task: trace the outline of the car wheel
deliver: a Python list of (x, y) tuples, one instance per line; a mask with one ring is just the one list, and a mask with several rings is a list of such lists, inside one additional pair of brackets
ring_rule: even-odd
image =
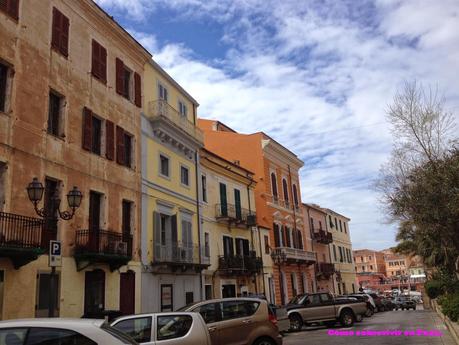
[(299, 331), (302, 329), (303, 325), (303, 321), (301, 317), (297, 314), (294, 314), (289, 317), (290, 323), (290, 330), (294, 332)]
[(341, 314), (340, 318), (340, 322), (343, 327), (352, 327), (354, 323), (355, 319), (353, 314), (352, 312), (348, 310), (344, 310)]
[(267, 338), (262, 338), (257, 340), (252, 344), (255, 345), (276, 345), (276, 344), (273, 339)]

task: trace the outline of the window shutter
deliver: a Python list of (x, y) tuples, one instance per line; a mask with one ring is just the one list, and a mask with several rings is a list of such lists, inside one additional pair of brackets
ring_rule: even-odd
[(124, 129), (118, 126), (116, 128), (116, 151), (117, 163), (123, 165), (125, 164), (125, 160), (124, 141)]
[(171, 218), (171, 234), (172, 242), (173, 244), (177, 244), (178, 240), (177, 235), (177, 215), (173, 215)]
[(246, 240), (242, 240), (243, 248), (243, 255), (245, 256), (249, 256), (249, 240), (245, 239)]
[(124, 95), (124, 75), (123, 70), (124, 72), (124, 64), (122, 60), (118, 58), (116, 58), (116, 92), (121, 95)]
[(98, 64), (99, 47), (97, 42), (94, 40), (92, 40), (92, 67), (91, 72), (93, 76), (98, 77), (99, 77)]
[(114, 123), (108, 120), (106, 120), (106, 158), (110, 160), (114, 160), (115, 153), (114, 134)]
[(51, 43), (53, 48), (59, 49), (60, 48), (60, 44), (59, 40), (60, 36), (60, 15), (59, 11), (55, 8), (53, 8), (53, 12), (52, 29), (52, 39)]
[(134, 75), (134, 82), (135, 94), (135, 98), (134, 100), (137, 107), (141, 108), (142, 105), (141, 100), (141, 78), (139, 74), (135, 72)]
[(18, 18), (19, 10), (19, 0), (7, 0), (8, 7), (7, 12), (11, 17), (17, 20), (20, 18)]
[(303, 246), (302, 235), (301, 231), (298, 231), (298, 237), (299, 245), (299, 249), (303, 250), (304, 248)]
[(153, 212), (153, 244), (154, 242), (153, 248), (153, 252), (154, 258), (159, 260), (161, 257), (161, 230), (160, 225), (161, 227), (161, 221), (160, 214), (157, 212)]
[(242, 239), (237, 238), (235, 239), (236, 245), (236, 255), (238, 256), (243, 254), (242, 252), (241, 254), (242, 244)]
[(60, 50), (63, 55), (67, 57), (68, 55), (69, 35), (69, 19), (61, 13), (61, 31)]
[(107, 53), (106, 49), (102, 46), (99, 45), (100, 53), (99, 58), (100, 56), (100, 62), (101, 74), (101, 78), (106, 84), (107, 78)]
[(280, 246), (279, 229), (277, 225), (275, 224), (273, 224), (274, 233), (274, 237), (275, 247), (280, 247)]
[(8, 13), (8, 0), (0, 0), (0, 10), (4, 12)]
[(83, 122), (82, 135), (83, 133), (82, 145), (83, 149), (90, 151), (91, 151), (92, 145), (92, 114), (91, 110), (85, 107), (83, 111)]

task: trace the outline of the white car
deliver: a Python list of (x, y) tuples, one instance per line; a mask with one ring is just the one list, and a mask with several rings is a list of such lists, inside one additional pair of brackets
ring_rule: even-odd
[(133, 339), (111, 327), (103, 320), (87, 319), (72, 319), (50, 318), (42, 319), (28, 319), (4, 321), (0, 322), (0, 345), (7, 345), (51, 344), (80, 345), (99, 345), (103, 344), (118, 345), (135, 345), (137, 344)]
[(121, 317), (112, 322), (110, 326), (128, 335), (140, 344), (149, 345), (207, 345), (211, 345), (211, 339), (206, 325), (202, 317), (199, 313), (187, 312), (170, 312), (166, 313), (157, 313), (133, 315)]

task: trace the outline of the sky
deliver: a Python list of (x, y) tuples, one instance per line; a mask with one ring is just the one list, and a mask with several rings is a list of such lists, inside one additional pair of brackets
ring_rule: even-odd
[(381, 165), (388, 160), (392, 145), (392, 133), (384, 115), (395, 93), (407, 81), (416, 80), (424, 85), (438, 88), (445, 98), (445, 107), (457, 117), (459, 112), (459, 0), (155, 0), (95, 0), (152, 53), (155, 60), (200, 103), (198, 114), (201, 118), (217, 119), (241, 133), (264, 131), (293, 152), (305, 163), (300, 172), (302, 200), (330, 208), (351, 218), (350, 229), (354, 249), (383, 249), (395, 245), (396, 224), (389, 224), (379, 201), (380, 197), (373, 186)]

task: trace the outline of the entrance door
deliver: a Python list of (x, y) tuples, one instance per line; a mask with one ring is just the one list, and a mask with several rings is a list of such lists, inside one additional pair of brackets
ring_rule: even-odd
[(50, 273), (38, 273), (37, 277), (36, 308), (35, 317), (49, 317), (50, 292), (51, 280), (53, 283), (53, 290), (55, 293), (53, 297), (54, 301), (54, 306), (56, 307), (54, 311), (54, 316), (59, 316), (59, 283), (60, 277), (57, 273), (52, 280)]
[(227, 298), (236, 297), (236, 286), (232, 284), (224, 284), (226, 285), (222, 285), (222, 298)]
[(85, 272), (85, 292), (84, 309), (85, 315), (89, 316), (93, 313), (97, 313), (105, 308), (105, 272), (101, 270), (96, 270), (92, 271)]
[(221, 211), (221, 215), (224, 217), (228, 216), (227, 197), (226, 190), (226, 186), (224, 183), (220, 183), (220, 195)]
[(92, 251), (97, 252), (99, 251), (99, 232), (100, 224), (101, 202), (101, 194), (96, 192), (90, 191), (89, 215), (89, 246)]
[(132, 271), (128, 271), (125, 273), (120, 273), (120, 312), (124, 315), (130, 315), (135, 313), (135, 273)]

